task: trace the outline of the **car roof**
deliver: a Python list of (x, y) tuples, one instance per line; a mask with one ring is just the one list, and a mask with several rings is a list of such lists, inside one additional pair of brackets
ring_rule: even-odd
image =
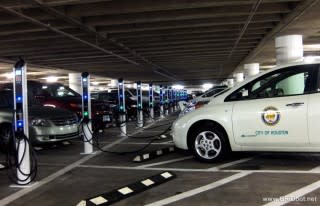
[(222, 98), (224, 99), (226, 97), (243, 86), (260, 77), (268, 73), (279, 70), (285, 68), (294, 66), (309, 65), (313, 65), (317, 64), (320, 65), (320, 59), (318, 60), (310, 61), (306, 61), (305, 59), (302, 61), (289, 63), (287, 64), (278, 65), (270, 70), (264, 71), (254, 76), (252, 76), (240, 83), (236, 85), (228, 91), (223, 94), (220, 96), (218, 96), (219, 99)]

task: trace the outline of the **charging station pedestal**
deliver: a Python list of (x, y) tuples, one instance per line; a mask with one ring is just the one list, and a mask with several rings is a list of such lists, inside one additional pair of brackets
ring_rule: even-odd
[(165, 115), (169, 115), (169, 109), (168, 111), (169, 107), (169, 96), (168, 92), (169, 94), (168, 88), (169, 87), (165, 86)]
[(172, 87), (169, 87), (169, 113), (173, 113), (173, 94)]
[(141, 83), (139, 80), (137, 83), (137, 126), (141, 128), (144, 124), (143, 123), (143, 107), (142, 94)]
[(124, 82), (122, 78), (121, 77), (118, 81), (118, 102), (119, 112), (120, 130), (120, 136), (125, 137), (123, 136), (127, 136), (126, 120), (126, 116), (125, 99), (125, 93)]
[(22, 137), (29, 138), (28, 103), (27, 84), (27, 80), (26, 76), (27, 72), (27, 66), (23, 60), (19, 60), (15, 65), (13, 69), (14, 77), (13, 92), (14, 90), (14, 120), (15, 138), (16, 146), (18, 149), (18, 162), (20, 163), (17, 169), (17, 177), (19, 185), (25, 185), (30, 183), (32, 179), (28, 176), (31, 173), (30, 150), (29, 146), (26, 141), (22, 141)]
[(149, 102), (150, 118), (151, 123), (154, 119), (154, 98), (153, 94), (154, 96), (153, 89), (153, 85), (151, 82), (149, 85)]
[(164, 106), (163, 108), (164, 102), (163, 87), (164, 86), (160, 85), (160, 91), (159, 95), (160, 105), (160, 118), (164, 118)]
[(177, 94), (175, 89), (172, 90), (173, 98), (173, 111), (176, 112), (177, 110)]
[(89, 73), (86, 72), (81, 74), (81, 78), (82, 96), (82, 120), (83, 128), (84, 148), (84, 152), (80, 154), (93, 154), (93, 140), (92, 135), (93, 137), (92, 122), (91, 104), (90, 85), (90, 77)]

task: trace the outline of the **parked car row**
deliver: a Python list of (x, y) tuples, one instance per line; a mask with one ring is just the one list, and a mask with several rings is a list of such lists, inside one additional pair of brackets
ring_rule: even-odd
[(201, 107), (210, 102), (212, 98), (219, 94), (228, 90), (228, 87), (226, 86), (216, 86), (212, 88), (211, 88), (201, 95), (191, 99), (183, 104), (183, 108), (180, 114), (180, 116), (182, 116)]
[[(29, 119), (29, 128), (30, 138), (33, 144), (37, 145), (50, 143), (73, 139), (79, 137), (79, 126), (82, 115), (82, 96), (65, 85), (58, 83), (44, 83), (36, 81), (27, 81), (28, 93)], [(92, 117), (93, 127), (94, 131), (104, 129), (106, 126), (113, 125), (118, 118), (118, 89), (113, 89), (110, 91), (95, 92), (91, 94), (92, 102)], [(12, 83), (9, 83), (0, 85), (0, 149), (4, 150), (8, 142), (12, 135), (13, 103), (13, 87)], [(136, 119), (136, 107), (137, 101), (136, 90), (127, 89), (125, 92), (126, 100), (126, 108), (128, 119)], [(143, 107), (146, 112), (148, 111), (148, 93), (143, 91)], [(155, 92), (155, 111), (159, 106), (159, 95)]]

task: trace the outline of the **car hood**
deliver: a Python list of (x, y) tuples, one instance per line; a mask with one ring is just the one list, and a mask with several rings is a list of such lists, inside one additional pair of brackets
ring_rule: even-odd
[(31, 106), (33, 107), (29, 107), (29, 117), (32, 118), (42, 118), (46, 119), (50, 118), (51, 119), (67, 117), (74, 115), (75, 114), (67, 110), (56, 108), (41, 106)]

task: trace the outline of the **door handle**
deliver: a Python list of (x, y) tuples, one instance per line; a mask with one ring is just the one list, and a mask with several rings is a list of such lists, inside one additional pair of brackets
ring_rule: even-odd
[(286, 105), (286, 106), (291, 107), (296, 107), (304, 105), (304, 102), (294, 102), (296, 103), (291, 103)]

